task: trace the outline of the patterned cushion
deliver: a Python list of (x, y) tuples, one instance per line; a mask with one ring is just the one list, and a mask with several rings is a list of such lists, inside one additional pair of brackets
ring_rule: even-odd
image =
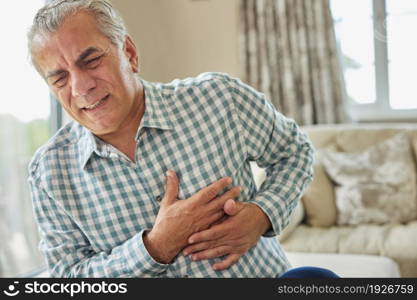
[(346, 153), (323, 150), (321, 158), (326, 171), (336, 185), (335, 190), (337, 213), (337, 224), (342, 225), (353, 225), (367, 223), (383, 224), (384, 223), (407, 222), (417, 218), (416, 184), (416, 176), (412, 153), (408, 138), (405, 133), (400, 133), (361, 152)]

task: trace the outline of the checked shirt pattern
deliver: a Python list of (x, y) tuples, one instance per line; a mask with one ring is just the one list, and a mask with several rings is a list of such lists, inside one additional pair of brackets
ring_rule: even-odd
[[(305, 188), (312, 179), (313, 147), (305, 134), (301, 132), (295, 122), (279, 113), (262, 94), (238, 80), (221, 73), (203, 73), (197, 77), (174, 81), (166, 84), (148, 82), (139, 78), (144, 86), (146, 109), (135, 138), (137, 143), (135, 163), (115, 148), (105, 143), (76, 122), (71, 122), (65, 126), (45, 145), (37, 151), (29, 167), (29, 180), (35, 217), (41, 234), (40, 250), (44, 254), (51, 276), (56, 277), (275, 277), (288, 269), (289, 265), (276, 237), (287, 224), (291, 213)], [(233, 186), (240, 185), (243, 189), (237, 201), (256, 203), (270, 218), (273, 227), (237, 263), (222, 271), (214, 271), (211, 266), (221, 258), (193, 262), (190, 257), (179, 254), (171, 264), (160, 264), (151, 257), (144, 246), (142, 236), (145, 230), (150, 230), (158, 212), (160, 200), (164, 193), (165, 173), (168, 169), (175, 170), (180, 180), (179, 199), (186, 199), (202, 188), (225, 176), (233, 177)], [(267, 171), (267, 179), (260, 188), (256, 189), (250, 166), (252, 160)]]

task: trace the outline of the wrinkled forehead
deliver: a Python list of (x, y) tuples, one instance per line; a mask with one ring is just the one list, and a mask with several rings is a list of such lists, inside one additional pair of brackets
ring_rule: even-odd
[(81, 12), (75, 15), (68, 16), (57, 30), (54, 32), (36, 36), (34, 40), (32, 53), (34, 62), (37, 66), (38, 70), (43, 76), (52, 69), (64, 65), (69, 65), (75, 62), (84, 51), (89, 48), (104, 49), (108, 48), (110, 41), (98, 28), (94, 17), (87, 13)]

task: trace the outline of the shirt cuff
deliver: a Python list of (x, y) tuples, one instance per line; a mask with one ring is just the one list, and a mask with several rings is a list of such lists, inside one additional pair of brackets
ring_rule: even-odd
[(126, 257), (126, 265), (130, 273), (137, 277), (157, 277), (166, 271), (169, 265), (170, 264), (162, 264), (154, 260), (147, 250), (143, 241), (143, 234), (146, 232), (143, 230), (126, 242), (124, 257)]
[[(255, 196), (252, 200), (247, 201), (257, 205), (264, 212), (271, 222), (272, 228), (270, 229), (261, 236), (266, 237), (274, 237), (278, 235), (281, 231), (281, 225), (280, 220), (283, 221), (283, 215), (279, 211), (275, 203), (276, 203), (277, 199), (275, 199), (267, 193), (263, 193)], [(277, 213), (278, 210), (278, 215)]]

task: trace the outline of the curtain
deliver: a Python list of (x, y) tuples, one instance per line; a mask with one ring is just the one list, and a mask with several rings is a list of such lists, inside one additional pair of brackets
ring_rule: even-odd
[(344, 101), (344, 86), (342, 70), (337, 53), (337, 47), (330, 7), (329, 0), (241, 0), (240, 6), (241, 26), (242, 30), (241, 39), (241, 56), (244, 66), (244, 80), (265, 94), (279, 111), (292, 118), (300, 125), (342, 123), (348, 121)]

